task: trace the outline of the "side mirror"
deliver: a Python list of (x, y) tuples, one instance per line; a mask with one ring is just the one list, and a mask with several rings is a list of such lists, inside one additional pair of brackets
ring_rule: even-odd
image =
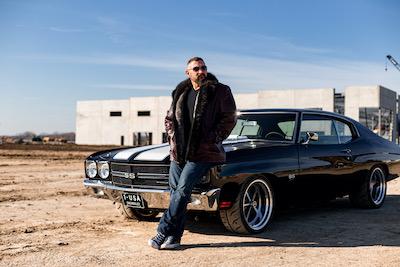
[(306, 132), (307, 136), (307, 140), (304, 142), (303, 143), (303, 144), (307, 144), (311, 141), (318, 141), (319, 139), (318, 134), (314, 132)]

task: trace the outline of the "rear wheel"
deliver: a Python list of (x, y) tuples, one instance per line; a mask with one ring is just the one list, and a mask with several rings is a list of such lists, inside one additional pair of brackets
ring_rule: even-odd
[(233, 205), (228, 209), (224, 209), (219, 211), (222, 223), (230, 231), (237, 233), (259, 233), (264, 231), (271, 219), (275, 206), (274, 192), (271, 184), (268, 179), (262, 176), (253, 177), (243, 184), (238, 195), (235, 200)]
[(354, 206), (364, 208), (378, 208), (382, 206), (384, 202), (386, 195), (386, 175), (382, 167), (378, 166), (373, 168), (368, 174), (359, 188), (352, 192), (349, 196), (351, 202)]

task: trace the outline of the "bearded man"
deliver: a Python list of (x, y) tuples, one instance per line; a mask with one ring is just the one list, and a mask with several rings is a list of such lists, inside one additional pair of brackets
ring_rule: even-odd
[(184, 225), (187, 206), (190, 199), (193, 188), (209, 170), (212, 167), (225, 162), (225, 152), (221, 142), (228, 137), (236, 122), (236, 106), (233, 96), (229, 87), (218, 82), (217, 78), (207, 71), (207, 67), (203, 59), (199, 57), (194, 57), (188, 60), (185, 72), (188, 78), (180, 83), (172, 93), (172, 103), (165, 119), (165, 126), (170, 146), (170, 157), (171, 163), (169, 173), (170, 199), (169, 207), (164, 213), (160, 221), (156, 235), (147, 242), (154, 249), (175, 249), (179, 247), (184, 230)]

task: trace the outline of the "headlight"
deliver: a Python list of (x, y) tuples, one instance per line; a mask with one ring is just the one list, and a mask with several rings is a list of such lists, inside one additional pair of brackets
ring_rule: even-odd
[(89, 178), (93, 178), (95, 177), (97, 173), (97, 169), (96, 162), (94, 161), (86, 161), (86, 173)]
[(107, 161), (99, 161), (97, 165), (99, 176), (104, 179), (108, 178), (110, 172), (109, 165)]

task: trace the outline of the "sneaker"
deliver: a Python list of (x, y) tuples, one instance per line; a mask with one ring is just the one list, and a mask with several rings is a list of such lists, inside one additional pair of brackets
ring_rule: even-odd
[(161, 246), (164, 242), (167, 237), (163, 234), (159, 232), (154, 237), (148, 240), (148, 245), (156, 249), (160, 249)]
[(168, 236), (165, 241), (161, 246), (161, 249), (175, 249), (179, 247), (180, 247), (181, 238), (177, 238), (173, 236)]

